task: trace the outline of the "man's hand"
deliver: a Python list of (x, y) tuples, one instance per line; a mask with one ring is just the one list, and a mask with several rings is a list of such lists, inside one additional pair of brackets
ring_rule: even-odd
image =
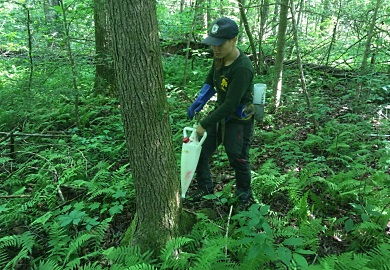
[(211, 97), (216, 93), (215, 89), (208, 84), (204, 84), (197, 98), (191, 105), (188, 109), (187, 112), (189, 119), (193, 119), (195, 113), (199, 112)]
[(197, 126), (196, 132), (197, 132), (199, 136), (203, 136), (206, 131), (200, 124)]
[(196, 100), (196, 101), (192, 103), (190, 107), (188, 108), (187, 112), (189, 119), (191, 119), (192, 120), (195, 114), (196, 113), (200, 111), (203, 107), (205, 104), (205, 103), (199, 100)]

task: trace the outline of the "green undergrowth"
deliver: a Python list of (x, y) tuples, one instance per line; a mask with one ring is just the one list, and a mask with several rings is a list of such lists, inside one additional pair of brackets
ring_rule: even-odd
[[(360, 106), (353, 106), (353, 83), (313, 74), (307, 82), (312, 85), (313, 115), (320, 121), (320, 127), (315, 134), (298, 87), (287, 89), (282, 106), (275, 115), (267, 115), (262, 123), (256, 123), (251, 151), (253, 203), (247, 211), (237, 212), (233, 196), (234, 181), (222, 176), (231, 174), (226, 157), (222, 150), (214, 156), (213, 164), (218, 190), (205, 200), (212, 216), (195, 207), (196, 223), (189, 233), (171, 240), (159, 254), (143, 253), (135, 246), (120, 246), (120, 241), (135, 215), (135, 196), (131, 171), (128, 161), (118, 101), (114, 98), (89, 93), (90, 86), (85, 79), (79, 106), (81, 128), (76, 127), (74, 95), (60, 87), (46, 92), (36, 86), (28, 93), (23, 92), (17, 80), (3, 82), (0, 90), (1, 114), (0, 131), (20, 133), (11, 145), (9, 138), (0, 142), (0, 269), (276, 269), (390, 269), (389, 218), (390, 197), (389, 186), (390, 144), (387, 137), (389, 126), (383, 107), (385, 97), (380, 91), (380, 85), (372, 85), (372, 98)], [(195, 124), (186, 118), (186, 109), (199, 90), (207, 70), (199, 67), (208, 59), (195, 59), (195, 69), (190, 68), (186, 87), (180, 86), (182, 73), (175, 73), (176, 67), (183, 64), (182, 58), (171, 57), (164, 62), (168, 102), (171, 108), (171, 122), (173, 138), (179, 164), (183, 128)], [(269, 77), (257, 78), (269, 82)], [(88, 66), (84, 74), (92, 71)], [(289, 83), (298, 83), (292, 79)]]

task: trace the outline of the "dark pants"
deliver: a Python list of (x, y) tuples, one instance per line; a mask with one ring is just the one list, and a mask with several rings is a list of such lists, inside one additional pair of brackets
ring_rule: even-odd
[(251, 182), (251, 173), (249, 157), (249, 150), (253, 133), (253, 122), (244, 124), (243, 124), (230, 121), (225, 124), (224, 132), (220, 124), (207, 130), (207, 137), (203, 144), (202, 149), (196, 171), (197, 177), (198, 187), (202, 189), (213, 190), (213, 182), (211, 178), (209, 159), (213, 155), (217, 148), (222, 142), (222, 136), (224, 136), (223, 144), (231, 167), (235, 170), (236, 186), (236, 194), (240, 200), (246, 201), (250, 199), (251, 195), (251, 190), (250, 186)]

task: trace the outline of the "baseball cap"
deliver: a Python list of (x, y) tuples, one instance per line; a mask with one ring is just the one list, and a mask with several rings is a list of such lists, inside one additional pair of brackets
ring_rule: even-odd
[(202, 43), (210, 45), (218, 46), (222, 44), (228, 40), (233, 38), (237, 36), (238, 34), (238, 27), (236, 23), (232, 20), (229, 18), (225, 17), (217, 19), (213, 22), (210, 28), (210, 30), (207, 37), (202, 41)]

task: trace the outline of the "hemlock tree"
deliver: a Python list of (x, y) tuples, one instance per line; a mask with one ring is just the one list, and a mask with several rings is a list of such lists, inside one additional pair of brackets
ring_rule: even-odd
[(108, 0), (108, 9), (113, 41), (113, 52), (116, 82), (118, 90), (127, 145), (130, 158), (130, 167), (132, 171), (136, 194), (136, 202), (137, 218), (134, 224), (135, 231), (131, 243), (140, 246), (142, 250), (158, 250), (166, 244), (177, 232), (180, 212), (179, 177), (172, 142), (172, 138), (169, 120), (168, 105), (165, 93), (161, 54), (160, 50), (156, 12), (156, 2), (152, 0), (137, 1), (133, 0)]

